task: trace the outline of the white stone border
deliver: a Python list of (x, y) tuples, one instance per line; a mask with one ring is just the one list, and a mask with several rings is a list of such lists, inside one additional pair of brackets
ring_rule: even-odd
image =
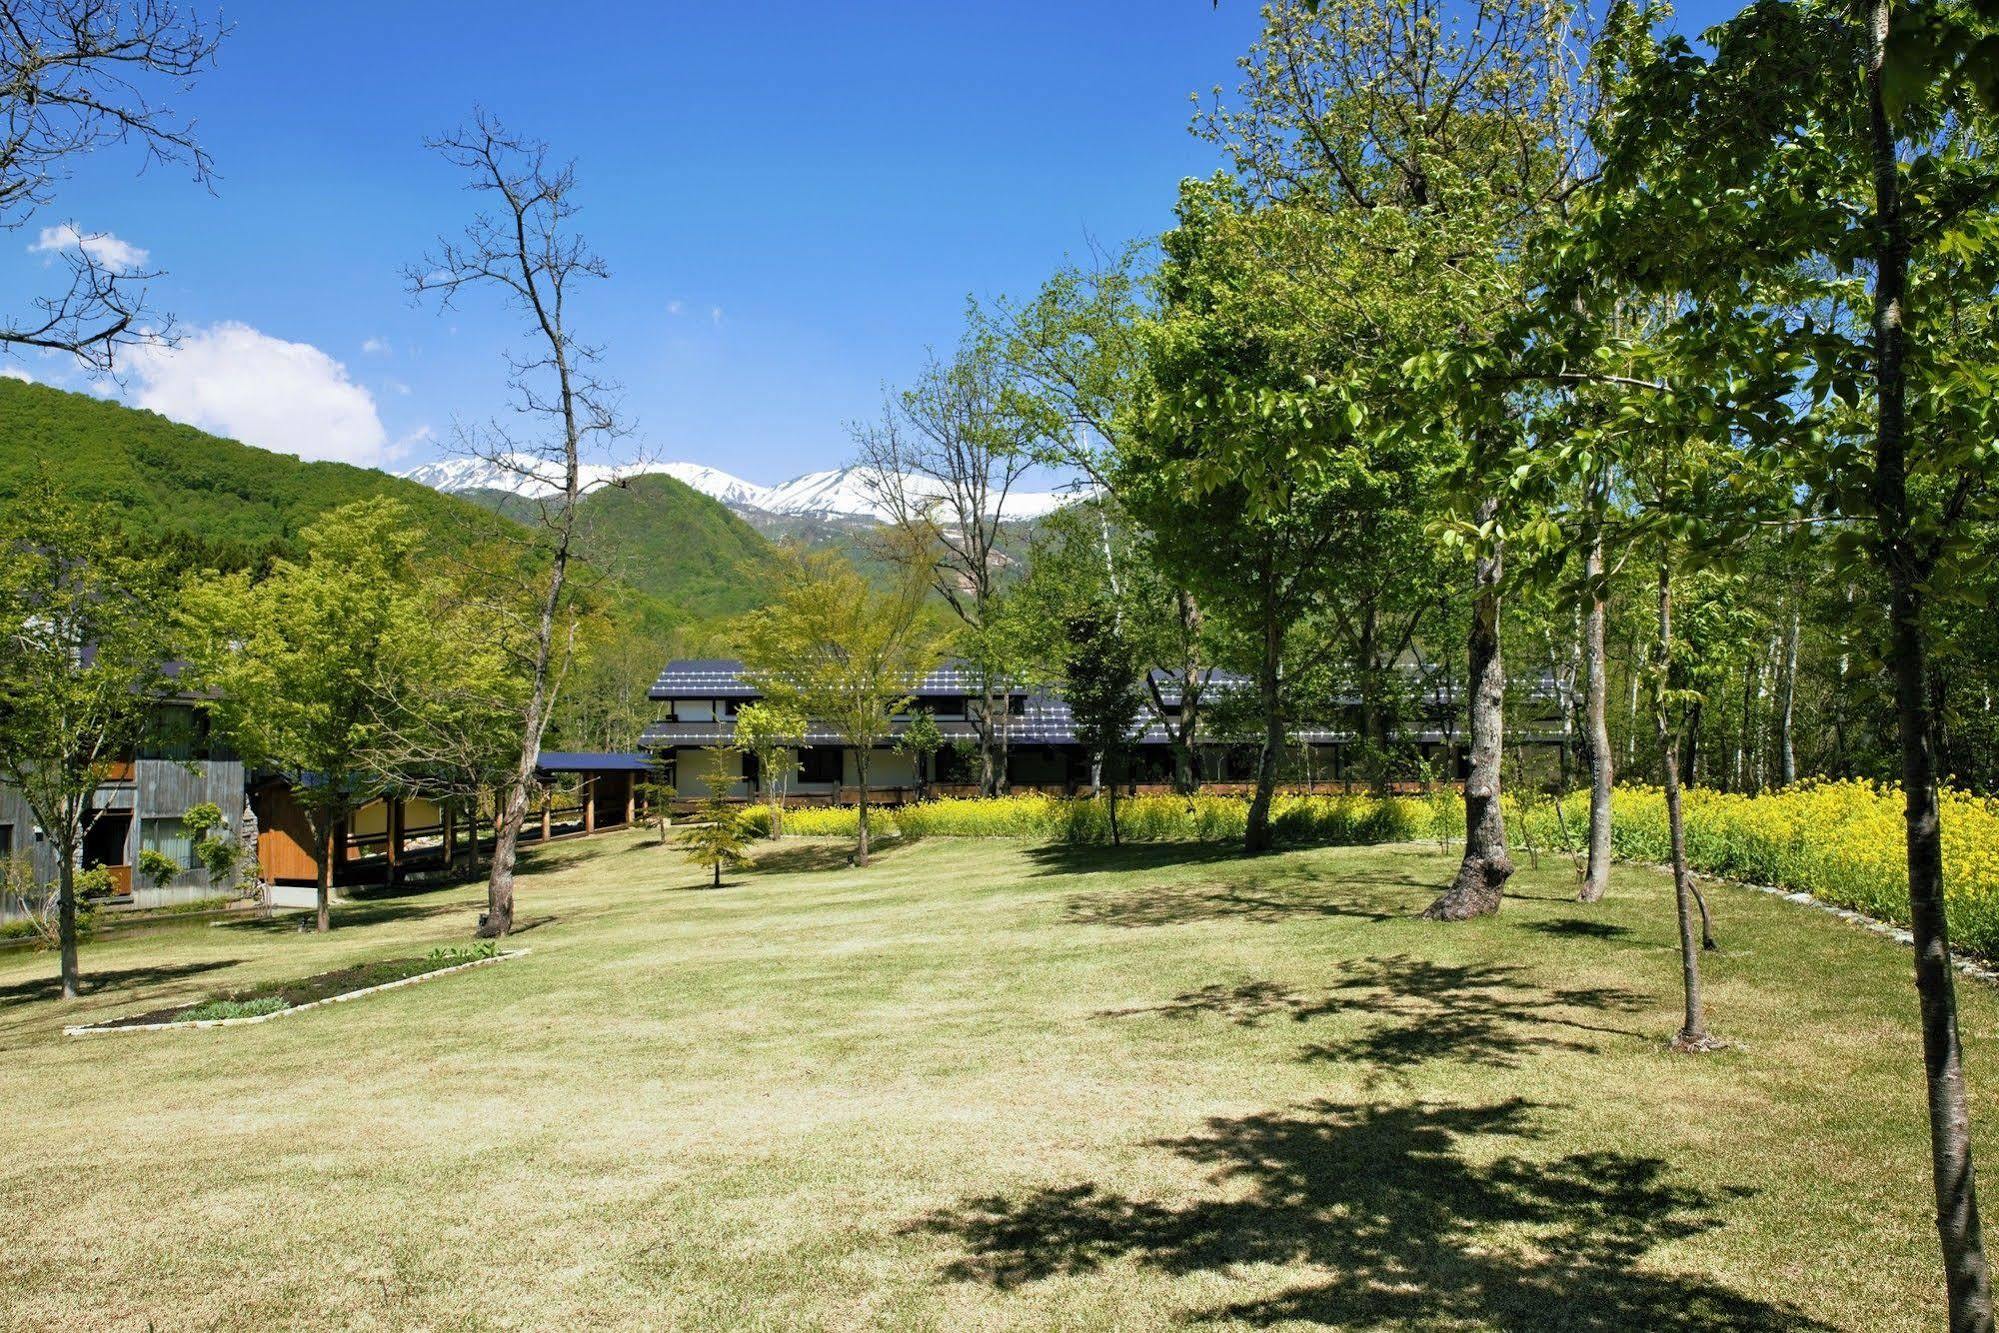
[(353, 1000), (387, 990), (418, 984), (464, 970), (500, 963), (527, 955), (532, 950), (524, 948), (437, 969), (262, 1014), (218, 1019), (121, 1025), (108, 1023), (66, 1026), (63, 1030), (66, 1036), (85, 1037), (147, 1032), (205, 1029), (258, 1024), (325, 1006)]
[[(1805, 891), (1797, 891), (1720, 876), (1698, 875), (1712, 882), (1724, 883), (1781, 898), (1790, 902), (1811, 907), (1903, 945), (1913, 946), (1912, 931), (1850, 909), (1826, 902)], [(1961, 955), (1953, 948), (1950, 958), (1958, 971), (1981, 982), (1999, 985), (1999, 970)], [(1652, 867), (1669, 875), (1673, 872), (1670, 866), (1656, 863)]]

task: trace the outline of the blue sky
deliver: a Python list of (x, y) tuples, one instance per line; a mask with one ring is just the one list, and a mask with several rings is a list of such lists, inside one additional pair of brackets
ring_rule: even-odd
[[(141, 249), (166, 273), (151, 295), (190, 335), (177, 357), (138, 357), (115, 393), (264, 446), (405, 468), (448, 450), (454, 422), (476, 422), (504, 407), (502, 352), (518, 331), (495, 303), (473, 300), (445, 317), (407, 301), (396, 273), (470, 207), (452, 171), (420, 146), (480, 103), (579, 162), (584, 230), (614, 270), (578, 311), (582, 335), (601, 344), (639, 433), (632, 447), (770, 483), (848, 459), (847, 422), (876, 410), (882, 392), (956, 337), (967, 294), (1024, 293), (1092, 236), (1114, 244), (1166, 226), (1179, 177), (1215, 169), (1214, 151), (1187, 133), (1190, 93), (1234, 82), (1234, 60), (1256, 33), (1256, 7), (1240, 0), (1044, 0), (846, 4), (350, 3), (329, 7), (251, 0), (227, 7), (231, 31), (218, 64), (184, 101), (219, 169), (213, 195), (117, 150), (94, 157), (0, 257), (0, 282), (17, 294), (49, 287), (39, 229), (68, 221)], [(49, 382), (87, 388), (83, 377), (46, 358), (13, 365)], [(1684, 27), (1711, 21), (1710, 5), (1683, 8)]]
[[(217, 66), (186, 100), (220, 173), (212, 198), (171, 169), (137, 174), (135, 157), (113, 151), (91, 160), (0, 261), (9, 288), (34, 291), (56, 280), (26, 248), (44, 226), (68, 220), (144, 249), (167, 272), (152, 300), (202, 337), (176, 369), (142, 361), (121, 392), (213, 426), (228, 416), (257, 444), (408, 466), (441, 450), (455, 420), (479, 420), (503, 404), (501, 350), (517, 332), (491, 303), (443, 316), (409, 305), (396, 274), (469, 207), (451, 171), (419, 145), (480, 103), (579, 161), (584, 230), (614, 269), (579, 312), (582, 333), (603, 345), (646, 448), (769, 482), (847, 459), (846, 421), (874, 410), (883, 384), (907, 379), (929, 346), (954, 339), (966, 295), (1026, 291), (1092, 235), (1114, 243), (1166, 225), (1178, 177), (1214, 168), (1212, 150), (1187, 134), (1190, 92), (1233, 80), (1233, 60), (1255, 33), (1254, 8), (1205, 0), (1120, 0), (1116, 3), (704, 4), (347, 4), (327, 8), (259, 0), (227, 7), (232, 30)], [(268, 364), (259, 389), (187, 382)], [(38, 378), (83, 387), (52, 361), (16, 362)], [(327, 390), (334, 362), (344, 366), (352, 391)]]

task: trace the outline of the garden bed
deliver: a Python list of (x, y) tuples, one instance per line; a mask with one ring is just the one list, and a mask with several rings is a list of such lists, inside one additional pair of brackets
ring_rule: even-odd
[(420, 983), (448, 974), (524, 956), (528, 950), (475, 954), (465, 950), (435, 951), (431, 955), (369, 962), (286, 982), (141, 1013), (99, 1023), (65, 1027), (66, 1036), (88, 1036), (147, 1031), (184, 1030), (254, 1024), (394, 988)]

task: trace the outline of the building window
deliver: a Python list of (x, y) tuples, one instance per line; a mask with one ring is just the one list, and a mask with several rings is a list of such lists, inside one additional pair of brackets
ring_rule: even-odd
[(14, 826), (10, 824), (0, 824), (0, 861), (9, 858), (13, 855), (14, 845)]
[(143, 819), (141, 827), (141, 848), (163, 854), (183, 868), (192, 868), (194, 864), (191, 835), (179, 817)]
[(842, 779), (842, 750), (836, 746), (809, 746), (800, 751), (799, 781), (809, 783), (840, 783)]

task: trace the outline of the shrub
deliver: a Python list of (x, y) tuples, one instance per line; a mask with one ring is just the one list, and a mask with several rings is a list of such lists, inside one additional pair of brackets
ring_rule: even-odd
[[(787, 808), (782, 819), (786, 835), (854, 838), (858, 836), (858, 811), (856, 807), (795, 806)], [(873, 838), (898, 836), (901, 812), (878, 806), (870, 806), (870, 831)], [(772, 812), (769, 806), (758, 805), (747, 808), (738, 816), (742, 824), (754, 837), (771, 837)], [(905, 812), (916, 807), (904, 807)]]
[(139, 851), (136, 868), (140, 874), (156, 888), (163, 888), (181, 873), (182, 867), (172, 858), (152, 848), (146, 848)]
[(260, 1016), (280, 1011), (290, 1007), (288, 1001), (276, 996), (267, 996), (244, 1000), (225, 999), (209, 1001), (184, 1011), (172, 1020), (176, 1022), (191, 1022)]
[[(1013, 796), (933, 800), (871, 813), (871, 824), (882, 836), (929, 837), (993, 837), (1088, 844), (1109, 843), (1108, 801), (1084, 797), (1070, 798), (1028, 793)], [(1383, 802), (1364, 796), (1280, 795), (1273, 804), (1272, 820), (1278, 839), (1295, 843), (1352, 844), (1407, 840), (1422, 835), (1430, 826), (1429, 809), (1422, 800), (1395, 798)], [(1119, 825), (1124, 840), (1138, 842), (1228, 842), (1243, 837), (1249, 804), (1242, 797), (1214, 795), (1147, 795), (1119, 801)], [(792, 810), (786, 817), (787, 833), (853, 837), (858, 816), (852, 807), (811, 807)], [(766, 835), (768, 823), (746, 815)]]
[(431, 949), (426, 956), (426, 961), (444, 966), (452, 966), (496, 957), (498, 952), (498, 941), (488, 940), (464, 946), (441, 946)]

